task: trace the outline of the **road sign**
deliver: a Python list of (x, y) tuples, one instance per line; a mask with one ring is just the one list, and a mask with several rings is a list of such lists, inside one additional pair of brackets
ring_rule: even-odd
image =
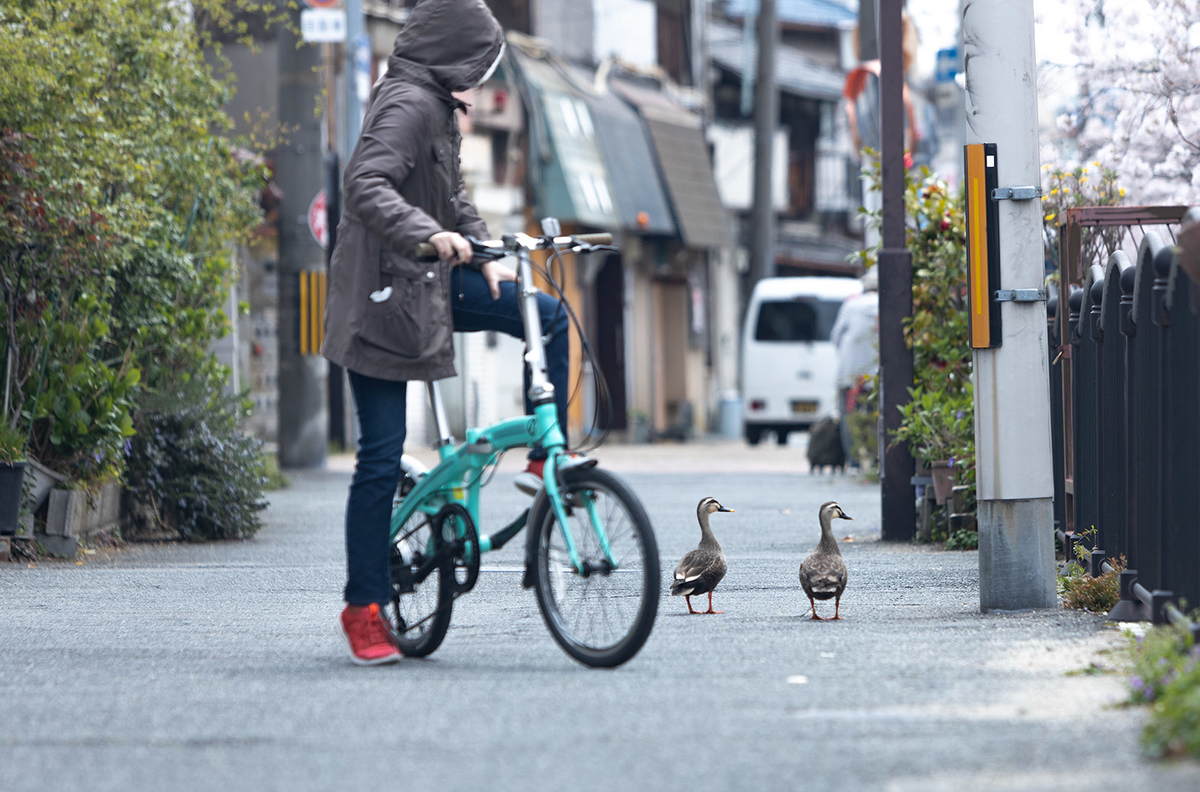
[(323, 8), (330, 8), (338, 4), (342, 0), (305, 0), (306, 4), (312, 8), (322, 9)]
[(304, 41), (312, 43), (339, 43), (345, 41), (346, 35), (346, 14), (344, 10), (319, 8), (301, 10), (301, 31)]
[(329, 237), (326, 191), (322, 188), (316, 195), (310, 204), (307, 215), (309, 228), (315, 241), (323, 248), (327, 248)]

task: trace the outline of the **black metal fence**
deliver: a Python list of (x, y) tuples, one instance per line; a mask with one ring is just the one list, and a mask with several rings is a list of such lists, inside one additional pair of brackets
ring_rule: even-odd
[(1144, 231), (1134, 261), (1122, 251), (1112, 254), (1105, 265), (1093, 264), (1073, 277), (1066, 260), (1061, 273), (1068, 309), (1062, 317), (1058, 300), (1051, 300), (1051, 345), (1059, 341), (1057, 359), (1063, 364), (1052, 366), (1052, 395), (1062, 395), (1052, 412), (1055, 433), (1056, 519), (1068, 558), (1082, 542), (1088, 549), (1090, 573), (1099, 575), (1109, 560), (1123, 555), (1127, 566), (1121, 574), (1121, 601), (1109, 618), (1160, 622), (1181, 617), (1181, 609), (1200, 607), (1200, 264), (1191, 245), (1200, 239), (1200, 207), (1182, 213), (1178, 239), (1172, 227)]

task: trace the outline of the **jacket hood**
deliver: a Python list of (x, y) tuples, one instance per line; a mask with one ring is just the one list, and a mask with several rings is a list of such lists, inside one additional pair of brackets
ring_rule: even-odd
[(410, 13), (404, 28), (395, 40), (393, 53), (389, 60), (389, 72), (410, 73), (413, 65), (425, 68), (434, 83), (448, 92), (463, 91), (476, 85), (496, 60), (504, 43), (504, 32), (483, 0), (420, 0)]

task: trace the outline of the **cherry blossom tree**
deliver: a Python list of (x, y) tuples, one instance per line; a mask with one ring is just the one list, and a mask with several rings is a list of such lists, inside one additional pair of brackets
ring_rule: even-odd
[(1060, 58), (1059, 70), (1073, 71), (1078, 88), (1078, 100), (1058, 119), (1042, 158), (1066, 166), (1097, 161), (1116, 170), (1118, 183), (1128, 192), (1128, 204), (1200, 204), (1200, 0), (1064, 0), (1067, 10), (1062, 38), (1071, 41), (1071, 57)]

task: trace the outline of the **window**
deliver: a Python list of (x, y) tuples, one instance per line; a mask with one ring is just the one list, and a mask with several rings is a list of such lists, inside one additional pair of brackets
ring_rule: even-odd
[(799, 299), (795, 300), (763, 302), (760, 306), (755, 333), (755, 340), (771, 342), (807, 342), (828, 340), (841, 302), (830, 300)]

